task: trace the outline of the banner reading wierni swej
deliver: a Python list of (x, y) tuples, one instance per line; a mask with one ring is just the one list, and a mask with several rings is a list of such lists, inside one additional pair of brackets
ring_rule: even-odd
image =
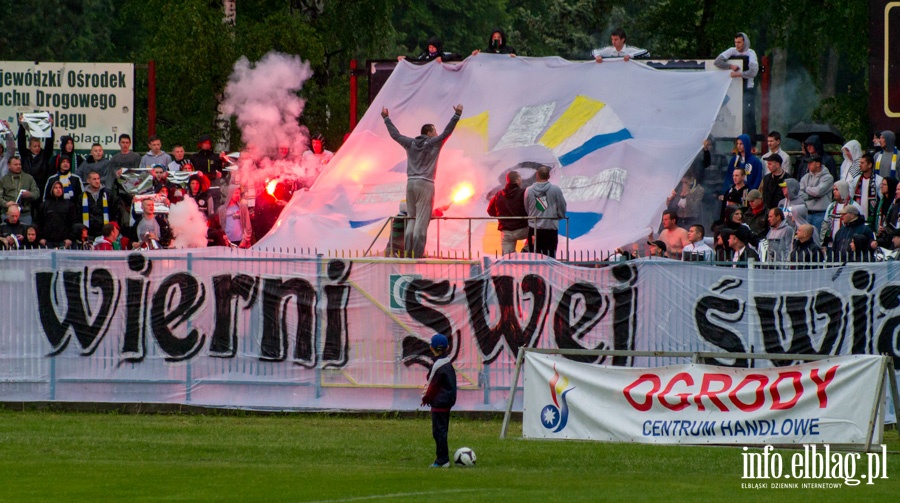
[[(435, 207), (449, 206), (446, 217), (485, 217), (489, 198), (504, 186), (507, 172), (518, 170), (526, 186), (532, 183), (537, 166), (551, 166), (551, 182), (561, 187), (567, 201), (571, 246), (583, 249), (610, 249), (645, 237), (656, 224), (666, 198), (695, 157), (711, 129), (731, 81), (728, 71), (661, 71), (633, 62), (571, 62), (558, 58), (513, 58), (503, 55), (477, 55), (456, 66), (434, 62), (420, 66), (404, 62), (397, 67), (351, 136), (309, 192), (296, 194), (274, 229), (257, 246), (367, 249), (387, 218), (398, 213), (399, 203), (406, 198), (406, 153), (388, 134), (380, 113), (385, 106), (402, 135), (417, 136), (423, 124), (432, 123), (441, 132), (458, 104), (465, 106), (461, 120), (440, 154), (436, 179)], [(446, 221), (441, 224), (440, 250), (468, 249), (468, 221)], [(496, 221), (473, 221), (472, 249), (490, 253), (500, 249)], [(426, 249), (437, 248), (437, 233), (433, 225)], [(386, 234), (374, 247), (384, 249)], [(473, 195), (465, 199), (457, 195), (470, 190)]]
[(525, 360), (525, 390), (523, 414), (523, 436), (531, 437), (673, 444), (778, 444), (811, 443), (865, 444), (869, 439), (884, 376), (883, 357), (868, 355), (846, 356), (788, 367), (741, 369), (695, 364), (648, 368), (616, 368), (574, 362), (558, 355), (527, 353)]

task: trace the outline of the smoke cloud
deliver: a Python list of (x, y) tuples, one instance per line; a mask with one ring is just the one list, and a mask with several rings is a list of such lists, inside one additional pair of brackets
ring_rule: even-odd
[(223, 108), (225, 113), (236, 117), (236, 121), (242, 132), (245, 148), (241, 153), (238, 172), (232, 174), (232, 183), (239, 183), (247, 188), (246, 193), (253, 195), (264, 188), (271, 179), (287, 183), (294, 188), (310, 187), (323, 167), (302, 154), (309, 150), (309, 131), (299, 123), (306, 102), (296, 94), (313, 73), (308, 62), (302, 61), (300, 57), (271, 51), (255, 64), (243, 56), (235, 63), (233, 72), (226, 87)]
[(174, 248), (198, 248), (207, 246), (207, 225), (206, 218), (193, 198), (187, 197), (180, 202), (171, 206), (168, 217), (169, 224), (173, 232), (174, 238), (170, 246)]

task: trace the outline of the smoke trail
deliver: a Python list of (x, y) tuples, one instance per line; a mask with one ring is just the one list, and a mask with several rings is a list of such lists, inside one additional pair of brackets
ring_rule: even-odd
[(182, 201), (171, 206), (168, 218), (174, 237), (171, 248), (198, 248), (207, 246), (207, 227), (206, 218), (200, 210), (196, 202), (191, 197), (187, 197)]

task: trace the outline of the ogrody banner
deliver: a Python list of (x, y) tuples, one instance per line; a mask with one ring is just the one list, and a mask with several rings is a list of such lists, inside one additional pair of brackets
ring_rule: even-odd
[(669, 444), (865, 444), (869, 439), (884, 376), (883, 358), (878, 356), (847, 356), (787, 367), (740, 369), (695, 364), (649, 368), (620, 368), (577, 363), (557, 355), (525, 353), (525, 394), (523, 416), (524, 437), (578, 439)]

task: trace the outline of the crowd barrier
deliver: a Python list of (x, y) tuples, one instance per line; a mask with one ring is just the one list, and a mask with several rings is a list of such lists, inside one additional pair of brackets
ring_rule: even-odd
[[(498, 411), (505, 409), (518, 347), (602, 350), (846, 355), (878, 353), (900, 358), (900, 266), (896, 262), (825, 265), (818, 269), (736, 268), (658, 259), (576, 266), (525, 253), (496, 260), (413, 260), (374, 258), (351, 259), (245, 250), (208, 249), (195, 251), (165, 250), (143, 253), (116, 252), (32, 251), (0, 254), (0, 293), (4, 300), (0, 320), (0, 401), (150, 402), (261, 409), (413, 410), (418, 407), (431, 356), (426, 347), (432, 333), (448, 334), (460, 385), (457, 410)], [(688, 361), (662, 355), (633, 357), (577, 356), (577, 361), (632, 367), (655, 367)], [(738, 358), (707, 358), (703, 363), (725, 366), (785, 365), (791, 362), (760, 363)]]

